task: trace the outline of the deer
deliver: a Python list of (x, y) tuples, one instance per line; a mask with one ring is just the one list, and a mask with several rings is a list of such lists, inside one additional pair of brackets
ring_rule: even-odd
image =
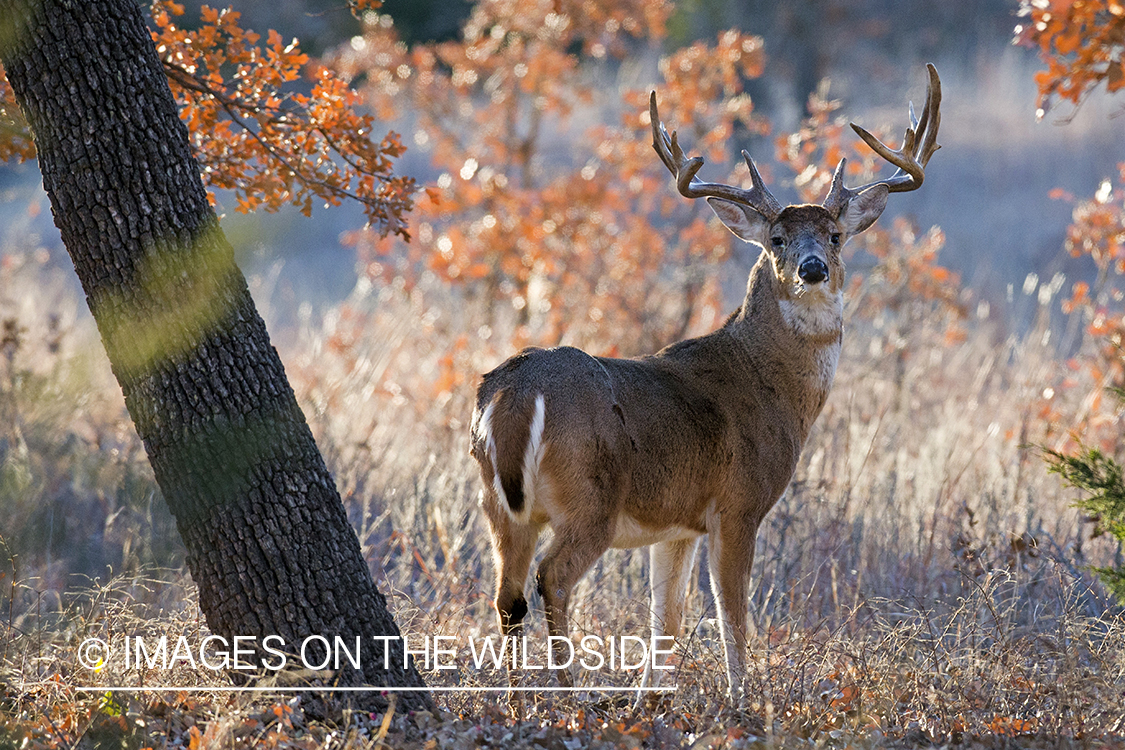
[[(674, 343), (649, 356), (632, 359), (595, 356), (573, 347), (526, 348), (480, 378), (470, 429), (471, 453), (479, 464), (482, 483), (480, 502), (488, 521), (496, 575), (494, 604), (503, 636), (519, 636), (528, 610), (525, 586), (539, 536), (547, 524), (555, 532), (535, 574), (550, 636), (568, 637), (568, 605), (575, 584), (607, 549), (650, 547), (651, 637), (677, 638), (697, 550), (706, 535), (708, 568), (723, 649), (728, 698), (739, 701), (744, 693), (749, 584), (759, 526), (789, 485), (810, 430), (825, 404), (834, 379), (842, 343), (844, 270), (840, 251), (848, 240), (870, 227), (884, 211), (889, 193), (918, 190), (937, 145), (941, 94), (939, 74), (931, 63), (926, 101), (919, 120), (910, 104), (910, 123), (900, 148), (894, 151), (854, 122), (855, 133), (896, 170), (890, 177), (849, 189), (844, 183), (846, 159), (839, 161), (823, 204), (781, 205), (767, 188), (750, 154), (743, 150), (751, 188), (700, 181), (701, 156), (688, 158), (660, 120), (655, 90), (649, 96), (653, 146), (684, 198), (705, 198), (716, 216), (737, 238), (761, 247), (742, 304), (712, 333)], [(663, 659), (646, 661), (640, 689), (655, 687), (665, 668)], [(559, 684), (572, 685), (570, 673), (558, 671)]]

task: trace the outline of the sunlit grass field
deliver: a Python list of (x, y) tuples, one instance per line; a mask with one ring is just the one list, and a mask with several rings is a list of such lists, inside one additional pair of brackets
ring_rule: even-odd
[[(1121, 551), (1071, 507), (1075, 494), (1046, 471), (1039, 448), (1067, 446), (1072, 424), (1113, 425), (1082, 369), (1067, 365), (1092, 346), (1058, 309), (1059, 280), (1030, 278), (999, 305), (962, 295), (965, 316), (954, 318), (922, 300), (871, 312), (867, 286), (852, 296), (835, 388), (806, 446), (796, 477), (761, 529), (753, 578), (750, 694), (744, 712), (727, 707), (715, 613), (703, 560), (696, 568), (670, 690), (634, 707), (632, 693), (560, 693), (446, 692), (435, 694), (439, 715), (305, 715), (302, 698), (282, 692), (252, 697), (205, 693), (113, 694), (76, 688), (128, 684), (231, 685), (223, 675), (194, 670), (127, 672), (113, 659), (95, 672), (79, 665), (75, 649), (84, 638), (135, 634), (206, 635), (172, 519), (164, 507), (80, 294), (44, 254), (18, 248), (1, 256), (0, 296), (0, 747), (230, 747), (252, 745), (316, 747), (662, 747), (1012, 745), (1120, 745), (1125, 734), (1125, 619), (1087, 566), (1112, 564)], [(467, 428), (476, 376), (510, 355), (511, 319), (488, 319), (460, 292), (426, 281), (410, 292), (361, 282), (344, 304), (300, 315), (299, 329), (274, 331), (293, 386), (337, 481), (374, 574), (407, 636), (483, 636), (496, 633), (488, 532), (478, 506), (479, 479), (468, 453)], [(578, 634), (647, 635), (647, 551), (609, 551), (581, 581), (574, 597), (572, 631)], [(477, 671), (464, 659), (456, 669), (425, 673), (432, 686), (504, 687), (504, 672)], [(583, 675), (586, 686), (633, 686), (639, 671)], [(537, 596), (530, 595), (529, 636), (542, 640), (547, 633)], [(537, 674), (524, 685), (554, 684)]]

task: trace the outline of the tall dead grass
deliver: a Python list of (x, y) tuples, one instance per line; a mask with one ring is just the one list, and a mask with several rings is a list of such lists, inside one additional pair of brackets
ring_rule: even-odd
[[(804, 452), (794, 483), (762, 526), (753, 576), (750, 698), (747, 715), (725, 709), (719, 641), (704, 563), (691, 590), (675, 680), (676, 688), (634, 713), (627, 700), (599, 695), (529, 695), (517, 711), (496, 693), (440, 693), (446, 716), (392, 727), (388, 736), (449, 744), (511, 741), (549, 746), (680, 746), (702, 741), (736, 747), (764, 740), (780, 745), (962, 743), (989, 737), (1065, 743), (1125, 736), (1125, 621), (1085, 566), (1110, 562), (1118, 551), (1104, 539), (1092, 540), (1067, 491), (1045, 471), (1034, 446), (1066, 439), (1066, 425), (1051, 419), (1082, 414), (1089, 389), (1063, 366), (1051, 283), (1029, 282), (998, 312), (970, 301), (976, 314), (953, 335), (947, 318), (921, 302), (876, 316), (851, 308), (836, 386)], [(73, 688), (92, 678), (105, 686), (124, 676), (109, 669), (93, 677), (76, 665), (73, 649), (85, 634), (149, 632), (199, 636), (206, 632), (179, 563), (182, 556), (88, 319), (78, 313), (78, 295), (59, 286), (57, 309), (72, 310), (55, 323), (25, 301), (54, 271), (27, 253), (0, 282), (0, 319), (17, 321), (19, 340), (0, 361), (0, 531), (5, 543), (0, 619), (1, 715), (6, 726), (46, 715), (40, 738), (80, 738), (108, 716), (136, 716), (150, 728), (125, 733), (126, 746), (229, 743), (299, 735), (316, 747), (371, 742), (380, 724), (317, 724), (299, 716), (299, 700), (237, 702), (226, 698), (78, 696)], [(282, 354), (299, 397), (334, 474), (368, 559), (407, 634), (467, 636), (495, 633), (488, 534), (477, 505), (479, 482), (466, 450), (473, 377), (507, 356), (505, 322), (483, 320), (471, 301), (436, 285), (379, 290), (362, 283), (344, 304), (303, 317), (302, 328)], [(573, 630), (601, 635), (645, 635), (648, 620), (647, 553), (611, 549), (582, 580), (574, 599)], [(428, 675), (431, 685), (503, 686), (506, 677), (464, 667)], [(532, 595), (531, 636), (546, 636), (539, 603)], [(631, 673), (598, 675), (599, 684), (635, 685)], [(1082, 352), (1078, 339), (1064, 343), (1066, 356)], [(161, 675), (199, 685), (200, 675)], [(67, 701), (85, 711), (66, 719)]]

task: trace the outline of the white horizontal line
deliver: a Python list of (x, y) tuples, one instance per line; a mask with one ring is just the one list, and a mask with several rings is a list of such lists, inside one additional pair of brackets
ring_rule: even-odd
[(309, 687), (305, 686), (285, 687), (262, 687), (258, 686), (246, 687), (221, 686), (209, 687), (151, 686), (140, 687), (131, 686), (78, 686), (73, 690), (87, 692), (292, 692), (675, 692), (677, 687), (628, 687), (614, 686), (592, 687), (487, 687), (465, 686), (404, 687)]

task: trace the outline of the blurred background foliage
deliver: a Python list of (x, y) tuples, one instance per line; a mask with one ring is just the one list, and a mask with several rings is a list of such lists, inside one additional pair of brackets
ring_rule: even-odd
[[(354, 16), (340, 2), (279, 0), (240, 6), (242, 27), (280, 32), (268, 45), (303, 72), (279, 88), (313, 136), (327, 122), (386, 146), (395, 173), (419, 183), (407, 219), (411, 241), (362, 227), (371, 214), (350, 200), (327, 212), (290, 183), (259, 185), (275, 213), (241, 213), (240, 195), (212, 182), (224, 223), (371, 561), (407, 630), (463, 632), (490, 621), (487, 536), (476, 509), (477, 482), (465, 440), (475, 378), (525, 344), (575, 343), (598, 353), (638, 354), (714, 328), (740, 300), (756, 251), (732, 240), (705, 208), (679, 198), (651, 149), (646, 97), (655, 88), (663, 120), (690, 152), (705, 156), (704, 179), (745, 180), (738, 150), (749, 148), (781, 201), (822, 200), (832, 166), (846, 155), (856, 183), (880, 167), (845, 125), (855, 120), (893, 142), (906, 125), (906, 101), (924, 96), (923, 62), (935, 62), (944, 80), (941, 144), (920, 191), (892, 198), (884, 218), (850, 247), (846, 339), (835, 388), (802, 459), (794, 484), (763, 527), (755, 573), (756, 649), (801, 645), (822, 654), (821, 632), (892, 646), (881, 667), (806, 667), (785, 689), (766, 663), (761, 689), (796, 731), (834, 731), (861, 714), (851, 698), (816, 711), (817, 682), (857, 669), (886, 704), (873, 726), (900, 738), (909, 724), (941, 742), (970, 729), (1064, 730), (1080, 717), (1104, 729), (1122, 716), (1115, 698), (1088, 698), (1090, 663), (1113, 681), (1098, 635), (1120, 630), (1119, 612), (1090, 569), (1121, 566), (1122, 546), (1092, 516), (1071, 507), (1078, 495), (1047, 472), (1033, 444), (1070, 454), (1081, 445), (1121, 461), (1121, 406), (1105, 389), (1122, 384), (1125, 152), (1113, 59), (1083, 58), (1072, 29), (1095, 28), (1116, 39), (1117, 3), (879, 0), (773, 3), (756, 0), (443, 2), (394, 0)], [(126, 415), (30, 164), (0, 169), (0, 529), (11, 557), (13, 609), (28, 612), (45, 591), (58, 593), (82, 576), (180, 565), (180, 547)], [(614, 550), (595, 566), (577, 594), (579, 627), (644, 628), (647, 554)], [(710, 596), (701, 582), (691, 592), (707, 677)], [(1010, 666), (1057, 634), (1067, 658)], [(319, 84), (343, 109), (301, 109)], [(208, 25), (191, 3), (177, 21), (188, 35)], [(1054, 89), (1076, 58), (1082, 85)], [(907, 674), (910, 691), (879, 680)]]
[[(733, 244), (705, 210), (677, 198), (650, 150), (645, 97), (655, 86), (668, 127), (682, 129), (688, 148), (707, 157), (709, 174), (742, 180), (737, 150), (749, 147), (782, 199), (819, 200), (835, 160), (850, 154), (855, 178), (878, 167), (843, 127), (846, 116), (895, 136), (902, 130), (905, 97), (920, 95), (922, 61), (937, 61), (947, 90), (940, 152), (922, 191), (894, 199), (879, 226), (851, 247), (851, 310), (872, 332), (863, 345), (892, 361), (891, 378), (902, 401), (911, 357), (930, 346), (917, 333), (931, 329), (943, 345), (963, 340), (972, 326), (989, 326), (995, 340), (1041, 328), (1068, 370), (1058, 381), (1114, 382), (1122, 377), (1114, 353), (1116, 252), (1098, 252), (1114, 236), (1121, 195), (1112, 178), (1125, 147), (1109, 117), (1121, 104), (1091, 96), (1062, 123), (1035, 121), (1037, 55), (1013, 44), (1013, 27), (1038, 6), (995, 0), (952, 3), (820, 0), (801, 3), (705, 0), (602, 3), (396, 2), (354, 14), (335, 2), (282, 0), (268, 7), (250, 3), (235, 15), (202, 14), (199, 4), (159, 24), (164, 45), (208, 64), (201, 31), (222, 28), (226, 44), (207, 69), (220, 76), (254, 59), (240, 28), (270, 29), (275, 89), (231, 88), (248, 113), (283, 98), (295, 110), (327, 95), (353, 119), (308, 116), (308, 128), (345, 127), (380, 138), (392, 129), (402, 134), (387, 150), (395, 172), (425, 186), (407, 219), (413, 242), (359, 230), (361, 208), (344, 196), (265, 179), (271, 164), (251, 138), (243, 152), (214, 136), (212, 121), (235, 133), (205, 94), (180, 87), (200, 149), (224, 146), (207, 165), (225, 222), (280, 343), (295, 348), (316, 324), (332, 331), (322, 343), (370, 381), (363, 391), (413, 405), (421, 421), (454, 430), (463, 423), (474, 376), (524, 343), (576, 343), (602, 352), (641, 353), (713, 327), (736, 301), (755, 251)], [(9, 162), (0, 170), (6, 273), (7, 366), (11, 395), (31, 381), (16, 376), (38, 336), (62, 340), (89, 323), (80, 304), (66, 326), (56, 313), (27, 307), (25, 278), (42, 268), (62, 294), (74, 287), (32, 165)], [(369, 298), (391, 296), (420, 322), (422, 337), (403, 319), (388, 351), (375, 363), (354, 353), (373, 330)], [(297, 368), (321, 414), (330, 409), (340, 384)], [(1105, 426), (1104, 441), (1117, 422), (1093, 388), (1078, 421)], [(1102, 346), (1090, 371), (1076, 360), (1089, 324)], [(259, 164), (235, 194), (222, 179), (236, 161)], [(8, 455), (22, 455), (27, 438), (15, 418)], [(363, 98), (346, 97), (321, 66), (328, 65)], [(343, 206), (313, 213), (313, 195)], [(266, 133), (271, 120), (259, 118), (249, 132)], [(280, 212), (270, 217), (250, 211), (259, 203)], [(346, 163), (358, 149), (338, 151), (334, 163)], [(1038, 43), (1023, 31), (1024, 48)]]
[[(946, 93), (940, 151), (920, 192), (895, 197), (882, 221), (849, 249), (851, 350), (884, 363), (896, 410), (912, 406), (911, 372), (934, 359), (936, 348), (1035, 336), (1061, 364), (1044, 377), (1009, 433), (1016, 439), (1063, 436), (1077, 426), (1097, 445), (1116, 437), (1117, 411), (1103, 403), (1099, 388), (1120, 381), (1117, 251), (1111, 251), (1122, 201), (1113, 166), (1125, 151), (1108, 116), (1121, 107), (1108, 97), (1087, 97), (1061, 121), (1037, 122), (1036, 45), (1046, 52), (1065, 29), (1057, 19), (1034, 38), (1026, 21), (1014, 47), (1013, 26), (1043, 7), (1000, 0), (955, 3), (720, 0), (521, 3), (397, 2), (356, 13), (335, 2), (282, 0), (222, 15), (163, 2), (154, 5), (163, 50), (211, 74), (253, 123), (243, 151), (230, 146), (239, 131), (192, 81), (174, 77), (232, 240), (328, 451), (348, 456), (388, 428), (379, 422), (382, 406), (406, 410), (433, 447), (459, 444), (474, 378), (523, 344), (573, 343), (604, 353), (638, 354), (713, 328), (738, 299), (756, 251), (733, 243), (705, 209), (677, 197), (649, 145), (646, 93), (656, 87), (666, 123), (708, 161), (704, 174), (744, 180), (737, 150), (749, 147), (782, 200), (820, 200), (835, 161), (848, 154), (854, 181), (879, 167), (843, 125), (858, 120), (893, 140), (905, 122), (904, 98), (921, 96), (923, 61), (937, 61)], [(74, 570), (129, 564), (130, 556), (92, 536), (79, 545), (53, 515), (59, 485), (85, 486), (89, 462), (105, 462), (103, 431), (119, 436), (114, 471), (147, 476), (110, 389), (95, 400), (81, 383), (97, 373), (99, 357), (32, 165), (10, 161), (0, 169), (5, 389), (4, 486), (21, 555), (52, 560), (89, 548)], [(328, 141), (333, 151), (314, 178), (363, 154), (367, 139), (384, 142), (370, 158), (404, 196), (411, 177), (423, 188), (406, 218), (412, 241), (362, 229), (363, 209), (334, 183), (300, 192), (260, 147), (272, 124), (270, 108), (306, 117), (276, 140), (300, 158), (328, 132), (362, 135)], [(121, 527), (130, 518), (158, 535), (172, 530), (153, 489), (121, 481), (96, 493), (105, 518)], [(255, 63), (252, 28), (269, 29), (270, 67)], [(174, 561), (178, 544), (170, 538), (146, 561)], [(232, 165), (255, 165), (233, 193)], [(71, 453), (56, 454), (60, 415)], [(314, 210), (314, 198), (341, 205), (333, 211)], [(27, 294), (47, 283), (55, 297)], [(72, 401), (97, 412), (68, 412)], [(332, 108), (310, 108), (331, 95)], [(94, 452), (79, 460), (75, 444)], [(70, 466), (51, 481), (51, 467)], [(1075, 405), (1057, 407), (1064, 392)]]

